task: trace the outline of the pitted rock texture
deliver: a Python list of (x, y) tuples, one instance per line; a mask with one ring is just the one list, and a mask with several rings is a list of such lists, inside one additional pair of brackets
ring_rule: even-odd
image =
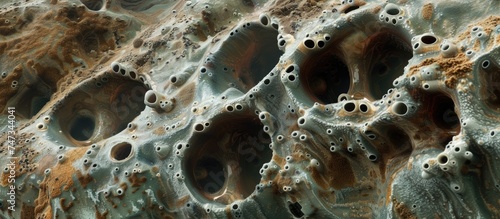
[[(278, 1), (56, 0), (3, 1), (0, 10), (0, 126), (1, 136), (0, 214), (2, 218), (471, 218), (496, 218), (500, 217), (500, 84), (500, 2), (495, 0), (451, 1), (366, 1), (360, 0)], [(15, 114), (15, 154), (9, 154), (9, 114)], [(8, 192), (15, 192), (15, 211), (11, 211)], [(9, 181), (12, 172), (9, 164), (15, 162), (15, 183)]]

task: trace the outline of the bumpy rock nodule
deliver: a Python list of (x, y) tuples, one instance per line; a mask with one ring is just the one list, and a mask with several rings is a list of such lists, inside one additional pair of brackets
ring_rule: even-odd
[(5, 2), (0, 9), (0, 79), (1, 137), (0, 216), (18, 218), (22, 215), (35, 218), (299, 218), (435, 218), (500, 217), (499, 147), (500, 129), (500, 28), (500, 1), (440, 1), (426, 2), (348, 0), (344, 1), (208, 1), (84, 0), (53, 1), (30, 0)]

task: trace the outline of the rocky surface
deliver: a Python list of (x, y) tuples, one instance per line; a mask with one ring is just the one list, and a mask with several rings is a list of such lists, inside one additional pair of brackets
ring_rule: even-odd
[(0, 217), (6, 218), (396, 218), (500, 218), (500, 119), (500, 1), (396, 1), (330, 0), (276, 1), (58, 0), (3, 1), (0, 8), (0, 154)]

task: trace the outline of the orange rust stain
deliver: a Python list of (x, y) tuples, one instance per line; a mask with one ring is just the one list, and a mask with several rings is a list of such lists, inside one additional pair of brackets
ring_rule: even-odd
[(128, 179), (131, 184), (132, 187), (138, 187), (145, 183), (147, 181), (146, 177), (142, 176), (143, 177), (139, 177), (138, 174), (134, 173), (128, 178)]
[(394, 210), (399, 217), (400, 218), (411, 219), (415, 219), (417, 218), (411, 211), (407, 206), (402, 203), (398, 202), (395, 200), (393, 200), (394, 206)]
[(12, 81), (18, 81), (18, 83), (22, 75), (23, 69), (21, 64), (18, 64), (11, 73), (7, 75), (4, 79), (0, 80), (0, 109), (4, 109), (6, 107), (7, 101), (11, 98), (17, 93), (17, 89), (11, 87), (12, 85)]
[(272, 159), (272, 160), (280, 166), (284, 166), (286, 161), (285, 160), (284, 158), (276, 154), (273, 154)]
[[(9, 186), (9, 184), (10, 170), (7, 172), (2, 172), (1, 179), (1, 186), (5, 187)], [(18, 158), (14, 158), (10, 161), (14, 161), (16, 163), (16, 167), (18, 166), (19, 160)], [(19, 175), (20, 174), (19, 171), (16, 171), (15, 176), (16, 179)]]
[(156, 135), (164, 135), (166, 132), (165, 128), (162, 127), (164, 126), (161, 126), (159, 127), (152, 132)]
[(107, 210), (105, 211), (101, 214), (98, 209), (96, 205), (95, 207), (95, 211), (96, 219), (104, 219), (108, 218), (107, 215), (108, 215), (108, 211)]
[(78, 170), (76, 174), (77, 174), (77, 178), (83, 188), (86, 188), (87, 185), (94, 180), (91, 176), (87, 174), (85, 175), (82, 174), (81, 171)]
[(323, 189), (328, 189), (329, 187), (329, 185), (327, 181), (324, 176), (320, 173), (319, 173), (317, 169), (311, 166), (308, 166), (307, 168), (309, 171), (311, 175), (311, 176), (318, 186), (319, 186)]
[(231, 209), (230, 205), (227, 205), (225, 209), (226, 217), (229, 219), (233, 219), (231, 211)]
[(409, 76), (414, 75), (418, 73), (421, 67), (429, 65), (436, 63), (439, 65), (439, 70), (443, 71), (447, 78), (445, 82), (446, 86), (452, 89), (456, 84), (458, 78), (465, 78), (472, 70), (472, 64), (468, 58), (463, 53), (459, 53), (456, 57), (450, 58), (436, 57), (438, 58), (430, 58), (423, 60), (420, 64), (410, 67), (410, 71)]
[[(334, 189), (339, 189), (347, 187), (351, 187), (355, 184), (356, 180), (351, 166), (349, 160), (339, 154), (333, 153), (329, 153), (330, 157), (327, 159), (325, 171), (322, 175), (329, 183)], [(325, 154), (329, 154), (326, 151)]]
[(469, 31), (466, 31), (459, 35), (458, 40), (460, 41), (471, 38), (470, 30), (471, 30), (473, 26), (481, 26), (488, 36), (493, 31), (496, 26), (500, 24), (500, 16), (489, 16), (489, 17), (483, 20), (476, 22), (471, 22), (473, 23), (469, 25), (467, 29)]
[[(70, 69), (82, 64), (73, 60), (73, 57), (79, 57), (89, 66), (95, 63), (95, 56), (108, 51), (115, 49), (114, 33), (120, 34), (128, 25), (124, 20), (112, 18), (93, 11), (86, 10), (84, 6), (71, 7), (63, 7), (55, 6), (56, 8), (50, 11), (41, 13), (31, 12), (32, 16), (37, 16), (33, 18), (44, 22), (28, 23), (31, 21), (18, 20), (14, 28), (11, 26), (0, 25), (0, 34), (10, 34), (18, 28), (30, 28), (21, 34), (0, 43), (0, 53), (5, 54), (15, 60), (19, 60), (19, 63), (30, 63), (24, 69), (24, 71), (30, 72), (34, 70), (39, 77), (53, 89), (56, 89), (57, 83)], [(19, 74), (10, 74), (7, 78), (0, 81), (0, 108), (4, 108), (6, 102), (18, 91), (10, 87), (11, 81), (19, 79), (23, 73), (23, 66), (19, 65), (13, 70)], [(78, 75), (78, 77), (87, 78), (91, 71), (84, 71), (82, 75)], [(29, 59), (40, 60), (38, 63), (28, 62)], [(5, 20), (3, 17), (0, 21), (0, 24), (5, 24)], [(5, 67), (13, 67), (11, 63), (7, 63)], [(95, 51), (91, 54), (89, 48)], [(129, 40), (125, 38), (122, 40)]]
[(60, 201), (60, 205), (63, 211), (67, 211), (68, 210), (72, 207), (73, 207), (74, 203), (70, 201), (67, 206), (65, 203), (66, 199), (65, 198), (61, 198)]
[(175, 204), (176, 207), (179, 208), (183, 207), (188, 201), (190, 197), (187, 194), (186, 196), (179, 198)]
[[(52, 218), (52, 208), (50, 200), (61, 195), (63, 191), (68, 190), (73, 186), (73, 182), (72, 175), (74, 174), (75, 170), (72, 165), (62, 164), (56, 164), (51, 170), (50, 174), (46, 176), (40, 185), (40, 188), (38, 197), (35, 201), (35, 214), (39, 216), (45, 214), (45, 218)], [(67, 158), (66, 162), (71, 163), (80, 158), (85, 154), (86, 148), (76, 148), (67, 152), (66, 154)]]
[(433, 12), (433, 7), (432, 3), (429, 3), (425, 4), (422, 8), (422, 17), (426, 20), (430, 20), (432, 18)]
[(21, 219), (30, 219), (35, 218), (35, 207), (33, 206), (28, 205), (25, 203), (23, 203), (21, 211)]

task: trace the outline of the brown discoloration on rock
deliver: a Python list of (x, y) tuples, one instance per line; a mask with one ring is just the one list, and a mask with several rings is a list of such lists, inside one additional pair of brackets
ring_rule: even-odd
[[(20, 64), (16, 66), (12, 72), (8, 74), (6, 78), (0, 80), (0, 109), (2, 110), (6, 107), (7, 101), (11, 98), (16, 94), (18, 89), (16, 88), (12, 88), (12, 81), (18, 81), (18, 83), (21, 77), (23, 72), (23, 68), (21, 64)], [(0, 47), (1, 49), (1, 44)]]
[(140, 38), (138, 38), (134, 40), (133, 43), (134, 48), (138, 48), (142, 46), (143, 42), (144, 41)]
[(188, 202), (190, 197), (186, 195), (186, 196), (180, 198), (176, 201), (175, 206), (175, 207), (179, 208), (184, 207), (184, 205)]
[(285, 158), (282, 157), (275, 153), (274, 153), (272, 157), (272, 160), (280, 166), (284, 166), (286, 162)]
[(426, 20), (430, 20), (432, 18), (433, 14), (433, 5), (432, 3), (429, 3), (425, 4), (422, 8), (422, 17)]
[(165, 128), (161, 126), (157, 128), (156, 128), (153, 133), (156, 135), (164, 135), (166, 132)]
[(193, 101), (196, 89), (196, 84), (194, 83), (187, 83), (189, 84), (185, 84), (179, 91), (177, 96), (176, 97), (177, 101), (175, 102), (177, 103), (181, 106), (176, 108), (182, 108), (186, 107), (192, 103)]
[(57, 84), (57, 83), (62, 77), (61, 73), (60, 73), (59, 69), (51, 66), (43, 66), (43, 65), (39, 63), (35, 63), (34, 65), (27, 67), (32, 67), (30, 68), (34, 69), (35, 73), (41, 80), (52, 88), (56, 88)]
[(398, 216), (399, 216), (399, 218), (411, 219), (415, 219), (417, 218), (408, 207), (404, 204), (395, 200), (393, 200), (394, 207), (393, 208), (393, 209)]
[(500, 25), (500, 16), (489, 16), (489, 17), (483, 20), (476, 22), (472, 22), (472, 24), (468, 25), (467, 31), (464, 32), (458, 36), (458, 41), (469, 40), (471, 39), (471, 31), (474, 26), (481, 26), (487, 35), (490, 35), (494, 28), (498, 25)]
[(27, 204), (23, 204), (21, 210), (21, 219), (31, 219), (35, 218), (35, 207)]
[(435, 63), (439, 65), (438, 70), (442, 71), (447, 78), (445, 81), (446, 86), (450, 88), (454, 88), (458, 79), (467, 77), (472, 71), (472, 62), (466, 57), (464, 53), (459, 53), (458, 55), (452, 58), (445, 58), (441, 57), (435, 58), (430, 58), (423, 60), (420, 64), (410, 67), (410, 71), (409, 76), (415, 75), (419, 72), (421, 67), (427, 66)]
[(138, 174), (134, 173), (129, 177), (128, 178), (129, 182), (130, 182), (132, 187), (139, 187), (147, 181), (146, 177), (142, 176), (138, 176)]
[(95, 212), (96, 219), (104, 219), (109, 218), (107, 217), (109, 212), (107, 210), (105, 211), (101, 214), (96, 205), (95, 208), (96, 209)]
[(77, 174), (77, 178), (83, 188), (87, 188), (85, 187), (91, 182), (95, 180), (88, 174), (83, 175), (81, 171), (79, 171), (75, 174)]
[(300, 1), (288, 0), (283, 1), (277, 1), (270, 11), (271, 15), (278, 17), (282, 19), (280, 25), (284, 27), (285, 32), (293, 34), (297, 31), (297, 21), (303, 19), (313, 17), (320, 13), (323, 9), (327, 7), (323, 1), (304, 0)]
[(61, 198), (60, 201), (60, 205), (63, 211), (67, 211), (72, 207), (73, 207), (74, 204), (71, 200), (66, 206), (65, 202), (66, 200), (65, 198)]
[[(325, 166), (325, 170), (322, 174), (323, 179), (328, 182), (329, 185), (336, 189), (340, 189), (348, 187), (352, 187), (356, 183), (356, 179), (350, 163), (348, 159), (337, 153), (328, 153), (325, 148), (324, 156), (325, 154), (324, 161), (326, 161)], [(318, 173), (318, 177), (320, 176)]]
[[(40, 189), (38, 197), (35, 201), (35, 214), (39, 216), (44, 213), (47, 218), (51, 218), (52, 212), (52, 207), (50, 202), (52, 199), (61, 195), (63, 191), (66, 191), (73, 186), (74, 183), (72, 175), (76, 172), (72, 165), (64, 165), (58, 164), (52, 168), (50, 174), (46, 176), (42, 183), (40, 185)], [(72, 163), (83, 156), (87, 148), (81, 148), (76, 148), (67, 152), (66, 155), (66, 162)]]
[[(14, 70), (17, 74), (9, 74), (8, 79), (0, 80), (0, 108), (4, 108), (7, 100), (11, 98), (18, 90), (10, 88), (12, 80), (20, 80), (21, 74), (34, 71), (36, 75), (41, 81), (50, 86), (52, 90), (56, 90), (57, 82), (61, 80), (69, 71), (67, 70), (81, 65), (83, 63), (76, 63), (72, 57), (77, 57), (83, 59), (87, 67), (95, 63), (95, 56), (116, 48), (114, 32), (118, 34), (125, 29), (128, 25), (125, 21), (109, 17), (92, 11), (86, 10), (84, 6), (72, 7), (62, 7), (54, 6), (59, 9), (43, 13), (38, 13), (30, 12), (31, 16), (30, 20), (37, 19), (44, 22), (17, 21), (16, 27), (30, 28), (17, 35), (15, 35), (7, 40), (0, 42), (0, 54), (4, 54), (9, 58), (17, 60), (21, 63), (29, 63), (29, 60), (38, 60), (34, 64), (23, 66), (20, 63)], [(91, 72), (86, 71), (76, 77), (87, 78)], [(8, 27), (8, 31), (15, 31), (15, 28)], [(7, 63), (4, 67), (9, 68), (12, 63)], [(69, 74), (72, 78), (76, 75)], [(119, 40), (127, 40), (124, 37)]]

